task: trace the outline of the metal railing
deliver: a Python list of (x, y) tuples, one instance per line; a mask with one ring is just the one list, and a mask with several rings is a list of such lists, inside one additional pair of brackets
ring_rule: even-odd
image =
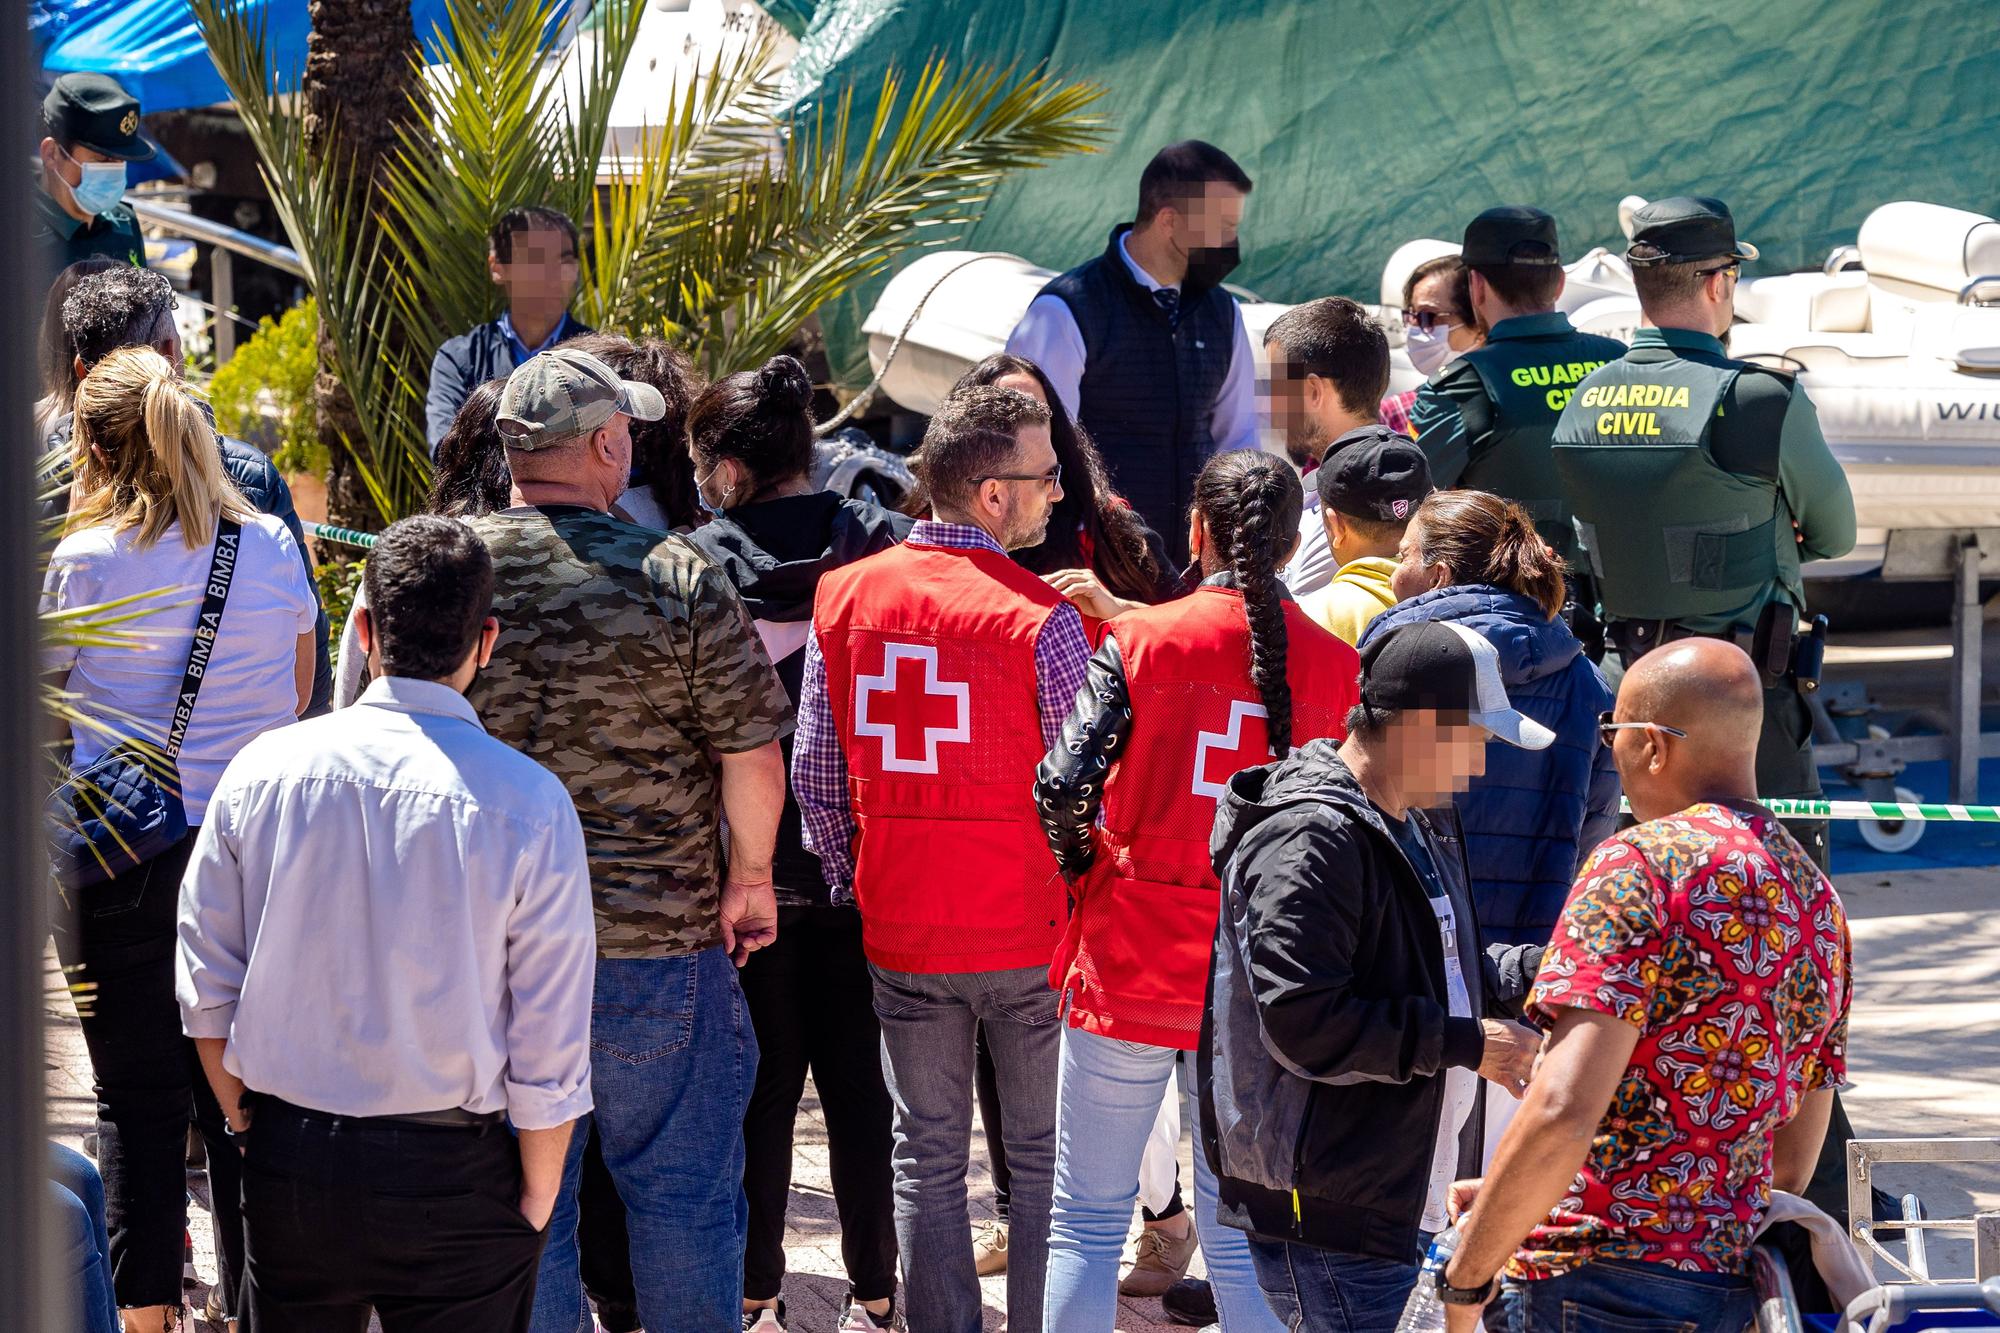
[(233, 284), (233, 257), (240, 256), (300, 279), (305, 277), (304, 267), (295, 250), (178, 208), (168, 207), (135, 193), (124, 199), (141, 221), (158, 229), (212, 246), (210, 307), (213, 313), (216, 365), (225, 364), (233, 354), (236, 341)]

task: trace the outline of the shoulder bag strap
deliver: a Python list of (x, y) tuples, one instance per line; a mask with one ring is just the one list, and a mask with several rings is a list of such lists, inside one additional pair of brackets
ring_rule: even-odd
[(241, 543), (241, 523), (225, 516), (219, 520), (211, 564), (183, 678), (178, 691), (172, 721), (164, 751), (169, 760), (176, 759), (181, 749), (212, 653), (233, 578)]

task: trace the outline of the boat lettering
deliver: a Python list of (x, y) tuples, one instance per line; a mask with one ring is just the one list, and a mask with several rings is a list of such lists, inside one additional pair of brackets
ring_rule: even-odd
[(1684, 385), (1618, 383), (1587, 387), (1580, 402), (1587, 408), (1656, 407), (1685, 408), (1690, 406), (1690, 390)]
[(1936, 403), (1939, 420), (1987, 420), (1992, 403), (1986, 402), (1973, 403), (1965, 401)]
[(1662, 434), (1655, 411), (1635, 412), (1621, 411), (1600, 413), (1596, 421), (1595, 429), (1598, 434), (1604, 436), (1618, 436), (1637, 435), (1658, 436)]

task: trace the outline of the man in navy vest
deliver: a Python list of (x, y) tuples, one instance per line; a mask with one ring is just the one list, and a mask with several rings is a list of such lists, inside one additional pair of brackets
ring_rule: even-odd
[(1086, 428), (1105, 458), (1115, 487), (1166, 540), (1175, 559), (1185, 563), (1187, 519), (1194, 478), (1211, 453), (1258, 445), (1255, 371), (1248, 336), (1236, 304), (1219, 285), (1238, 263), (1238, 233), (1252, 180), (1226, 153), (1203, 141), (1189, 140), (1160, 149), (1141, 175), (1137, 220), (1114, 227), (1104, 253), (1056, 278), (1041, 291), (1011, 335), (1006, 350), (1035, 362), (1048, 376), (1065, 408)]

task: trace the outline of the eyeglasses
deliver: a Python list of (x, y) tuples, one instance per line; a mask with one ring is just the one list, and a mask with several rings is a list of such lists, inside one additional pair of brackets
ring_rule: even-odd
[(1033, 474), (988, 474), (972, 478), (975, 485), (989, 480), (1007, 482), (1038, 482), (1052, 488), (1060, 488), (1062, 466), (1058, 464), (1045, 472)]
[(1617, 731), (1623, 729), (1652, 730), (1683, 739), (1688, 738), (1688, 733), (1678, 728), (1650, 721), (1637, 721), (1619, 722), (1614, 720), (1614, 713), (1607, 711), (1599, 713), (1597, 722), (1601, 743), (1608, 748), (1612, 745)]
[(1734, 276), (1740, 276), (1741, 261), (1734, 261), (1711, 269), (1697, 271), (1697, 276), (1704, 278), (1718, 274), (1728, 274)]
[(1457, 327), (1460, 321), (1455, 320), (1446, 312), (1404, 309), (1402, 313), (1402, 319), (1405, 327), (1415, 327), (1430, 333), (1440, 326), (1447, 328)]

